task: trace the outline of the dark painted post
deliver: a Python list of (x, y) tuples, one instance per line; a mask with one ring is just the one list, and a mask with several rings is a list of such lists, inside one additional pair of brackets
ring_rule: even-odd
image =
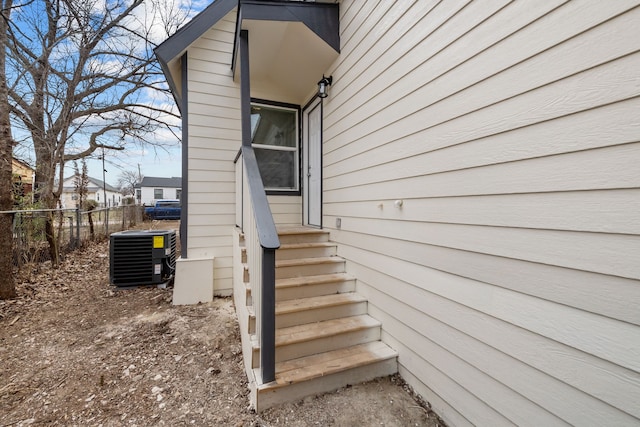
[(241, 75), (241, 115), (242, 137), (242, 146), (251, 146), (251, 107), (250, 80), (248, 34), (248, 30), (240, 30), (240, 53)]
[(181, 57), (182, 83), (182, 107), (181, 111), (182, 129), (182, 164), (181, 209), (180, 232), (181, 254), (181, 258), (188, 259), (188, 224), (189, 202), (189, 161), (189, 141), (188, 110), (189, 91), (188, 82), (188, 56), (186, 51)]
[[(275, 381), (275, 249), (264, 248), (264, 243), (260, 242), (263, 247), (262, 254), (262, 285), (260, 355), (260, 364), (263, 383)], [(240, 45), (241, 85), (241, 114), (242, 136), (242, 146), (246, 147), (251, 154), (251, 162), (257, 167), (251, 146), (251, 105), (248, 30), (241, 30), (239, 39)], [(253, 202), (254, 210), (253, 215), (256, 215), (256, 222), (259, 237), (263, 231), (261, 227), (261, 222), (258, 214), (270, 214), (267, 203), (263, 206), (257, 206)], [(253, 200), (257, 200), (257, 194), (250, 194)], [(247, 156), (242, 155), (243, 162), (247, 162)], [(260, 180), (260, 188), (262, 183), (260, 178), (257, 174), (255, 179)], [(247, 172), (252, 174), (258, 171), (252, 171), (248, 168)]]
[(275, 250), (271, 249), (263, 249), (262, 276), (262, 283), (263, 287), (262, 294), (262, 309), (261, 313), (262, 321), (262, 327), (261, 331), (262, 337), (262, 341), (260, 357), (260, 364), (262, 371), (262, 375), (263, 383), (267, 383), (275, 380)]

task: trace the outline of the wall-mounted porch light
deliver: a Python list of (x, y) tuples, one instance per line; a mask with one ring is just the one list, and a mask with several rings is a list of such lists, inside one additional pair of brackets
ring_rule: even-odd
[(321, 98), (326, 98), (328, 95), (328, 87), (332, 85), (333, 80), (332, 76), (326, 77), (323, 75), (322, 79), (318, 82), (318, 96)]

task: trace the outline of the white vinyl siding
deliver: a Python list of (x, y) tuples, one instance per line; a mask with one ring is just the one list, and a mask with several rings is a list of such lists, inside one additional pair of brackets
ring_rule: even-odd
[(187, 244), (189, 258), (214, 257), (214, 293), (228, 295), (232, 292), (232, 230), (235, 223), (235, 180), (233, 160), (241, 144), (239, 84), (233, 82), (230, 66), (234, 39), (236, 13), (235, 9), (187, 49), (188, 81), (189, 167), (188, 178), (189, 182), (188, 237)]
[(276, 225), (300, 225), (302, 220), (302, 203), (301, 196), (279, 195), (269, 195), (268, 199), (274, 220)]
[(640, 226), (640, 100), (640, 8), (637, 0), (608, 2), (547, 0), (537, 2), (483, 1), (341, 1), (341, 56), (326, 74), (335, 77), (330, 96), (324, 100), (323, 135), (323, 219), (358, 284), (358, 291), (368, 298), (370, 313), (383, 323), (383, 339), (399, 352), (400, 373), (450, 425), (637, 425), (640, 421)]
[[(232, 290), (232, 232), (235, 225), (235, 166), (233, 162), (241, 145), (240, 92), (239, 82), (233, 82), (231, 71), (231, 59), (234, 39), (236, 12), (235, 9), (215, 25), (188, 49), (188, 75), (189, 167), (188, 258), (214, 257), (214, 294), (229, 295)], [(268, 196), (276, 224), (301, 224), (301, 196)], [(281, 101), (276, 95), (271, 94), (276, 100)]]

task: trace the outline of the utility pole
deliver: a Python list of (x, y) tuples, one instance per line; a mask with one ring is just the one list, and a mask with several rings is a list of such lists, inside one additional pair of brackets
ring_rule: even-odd
[(105, 206), (105, 209), (107, 206), (106, 185), (106, 177), (105, 160), (105, 156), (104, 147), (102, 147), (102, 154), (101, 159), (102, 157), (103, 177), (103, 194)]

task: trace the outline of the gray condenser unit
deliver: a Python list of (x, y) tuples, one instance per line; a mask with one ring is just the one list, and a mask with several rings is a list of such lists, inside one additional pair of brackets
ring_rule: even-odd
[(111, 234), (110, 239), (110, 280), (113, 285), (120, 287), (126, 287), (142, 285), (148, 285), (165, 284), (174, 278), (176, 257), (176, 231), (160, 230), (149, 230), (147, 231), (124, 231)]

